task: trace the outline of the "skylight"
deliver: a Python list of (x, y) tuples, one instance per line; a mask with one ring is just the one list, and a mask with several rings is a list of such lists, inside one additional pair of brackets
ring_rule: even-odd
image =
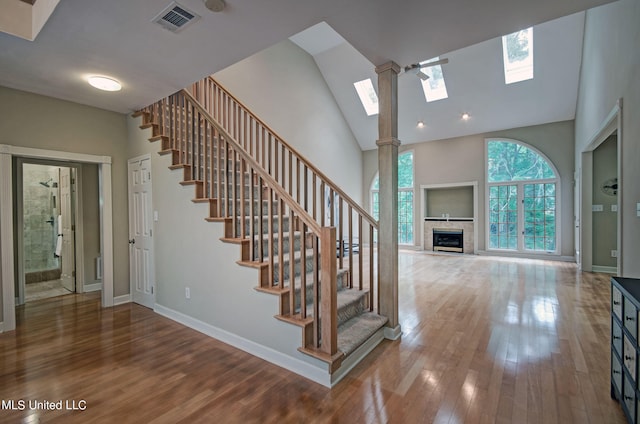
[[(426, 101), (429, 102), (448, 98), (448, 95), (441, 65), (437, 65), (423, 68), (420, 70), (430, 78), (421, 81)], [(440, 57), (436, 57), (420, 63), (422, 65), (429, 64), (427, 63), (438, 61)]]
[(533, 27), (519, 31), (502, 37), (504, 70), (505, 74), (505, 83), (509, 84), (526, 80), (533, 79)]
[(367, 79), (361, 81), (355, 82), (354, 85), (362, 104), (368, 116), (379, 114), (378, 98), (373, 86), (371, 79)]

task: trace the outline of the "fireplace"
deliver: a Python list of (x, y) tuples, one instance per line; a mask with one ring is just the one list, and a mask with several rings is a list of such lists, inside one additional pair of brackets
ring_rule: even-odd
[(463, 230), (455, 228), (433, 228), (433, 250), (436, 251), (463, 252)]

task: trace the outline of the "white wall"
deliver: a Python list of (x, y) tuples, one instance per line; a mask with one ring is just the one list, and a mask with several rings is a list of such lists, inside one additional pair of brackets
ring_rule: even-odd
[[(479, 250), (485, 250), (485, 138), (505, 138), (518, 140), (535, 147), (547, 156), (557, 168), (561, 179), (561, 205), (562, 209), (561, 230), (561, 244), (560, 255), (565, 256), (573, 256), (573, 163), (574, 141), (573, 120), (513, 129), (476, 135), (414, 144), (402, 145), (400, 151), (413, 150), (415, 171), (414, 180), (415, 194), (414, 198), (415, 236), (415, 245), (420, 246), (420, 185), (439, 184), (478, 181), (478, 215), (477, 219), (478, 245)], [(377, 150), (364, 151), (363, 190), (367, 193), (378, 170)], [(365, 207), (369, 208), (369, 196), (365, 195)]]
[[(170, 156), (158, 156), (159, 142), (150, 143), (151, 129), (139, 130), (140, 118), (129, 118), (128, 123), (130, 159), (150, 152), (152, 161), (152, 188), (153, 210), (158, 212), (158, 221), (153, 224), (153, 240), (155, 252), (156, 300), (155, 310), (222, 340), (322, 383), (321, 378), (330, 379), (325, 364), (297, 351), (302, 342), (302, 332), (299, 327), (279, 321), (274, 317), (278, 312), (278, 297), (253, 290), (258, 286), (258, 273), (256, 269), (239, 266), (236, 262), (240, 259), (240, 249), (238, 245), (224, 243), (219, 240), (223, 235), (223, 223), (207, 223), (208, 205), (203, 203), (196, 204), (191, 201), (195, 195), (193, 186), (181, 186), (182, 170), (169, 170)], [(185, 287), (190, 287), (190, 299), (185, 298)]]
[(619, 212), (621, 216), (622, 250), (621, 255), (623, 268), (622, 273), (625, 277), (640, 278), (640, 262), (637, 255), (640, 250), (640, 217), (636, 217), (636, 203), (640, 201), (640, 166), (640, 121), (639, 117), (640, 99), (640, 79), (638, 78), (640, 57), (640, 2), (636, 0), (622, 0), (586, 11), (584, 47), (575, 125), (575, 150), (576, 170), (581, 168), (581, 154), (594, 137), (619, 98), (623, 98), (622, 129), (622, 143), (618, 147), (621, 151), (622, 158), (621, 169), (622, 174), (621, 187), (622, 202)]
[(361, 203), (362, 152), (317, 66), (313, 58), (303, 50), (289, 40), (285, 40), (213, 75), (217, 80), (287, 142), (299, 151), (357, 202)]

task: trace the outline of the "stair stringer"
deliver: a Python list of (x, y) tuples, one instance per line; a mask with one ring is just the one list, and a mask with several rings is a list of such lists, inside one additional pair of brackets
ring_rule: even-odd
[[(155, 265), (156, 275), (156, 305), (153, 309), (158, 313), (330, 388), (332, 380), (327, 363), (300, 352), (300, 328), (272, 318), (278, 307), (278, 297), (268, 296), (255, 290), (256, 278), (255, 269), (237, 266), (238, 246), (220, 241), (224, 234), (224, 223), (218, 222), (211, 223), (204, 220), (209, 212), (207, 203), (193, 203), (194, 187), (181, 185), (183, 174), (180, 170), (169, 170), (172, 155), (158, 156), (158, 144), (148, 142), (151, 130), (142, 130), (130, 124), (130, 140), (136, 152), (151, 153), (153, 182), (153, 209), (158, 212), (158, 221), (154, 226)], [(185, 299), (185, 289), (188, 285), (191, 292), (191, 299)]]

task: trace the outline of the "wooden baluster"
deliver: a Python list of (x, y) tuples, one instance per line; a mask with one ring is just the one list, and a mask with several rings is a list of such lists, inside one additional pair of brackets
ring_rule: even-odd
[[(361, 214), (358, 214), (358, 239), (359, 251), (358, 256), (359, 268), (359, 284), (358, 286), (359, 290), (363, 290), (363, 246), (362, 244), (363, 240), (362, 235), (363, 237), (363, 218)], [(372, 241), (369, 243), (372, 244)]]
[(269, 268), (268, 266), (269, 274), (269, 282), (271, 287), (275, 287), (275, 281), (273, 277), (274, 274), (275, 262), (274, 237), (275, 233), (273, 226), (273, 208), (274, 192), (271, 187), (268, 192), (269, 194), (267, 205), (268, 209), (268, 246)]
[(308, 205), (308, 193), (309, 189), (308, 180), (308, 172), (309, 170), (306, 164), (304, 166), (304, 190), (303, 194), (304, 200), (304, 208), (307, 213), (309, 212)]
[[(241, 159), (240, 164), (240, 196), (241, 210), (240, 229), (240, 233), (239, 237), (244, 240), (246, 232), (246, 220), (247, 212), (245, 209), (244, 205), (246, 201), (247, 194), (245, 188), (247, 178), (246, 171), (246, 163), (244, 159)], [(250, 212), (252, 204), (251, 206), (250, 200), (247, 204)], [(249, 190), (252, 190), (252, 188), (249, 181)]]
[(273, 148), (272, 143), (272, 137), (270, 133), (267, 133), (267, 164), (266, 169), (269, 175), (273, 176), (272, 163)]
[[(344, 246), (343, 223), (343, 202), (341, 196), (338, 199), (338, 220), (337, 224), (338, 232), (338, 238), (337, 243), (339, 243), (338, 251), (339, 257), (339, 265), (341, 270), (343, 268)], [(331, 198), (335, 200), (334, 196)], [(332, 210), (336, 208), (332, 207)]]
[(258, 250), (259, 262), (263, 262), (264, 258), (263, 240), (264, 230), (264, 223), (262, 206), (263, 202), (263, 192), (264, 182), (261, 176), (258, 179), (258, 200), (257, 204), (258, 214), (258, 233), (259, 231), (258, 240)]
[[(249, 243), (250, 261), (257, 261), (257, 255), (256, 236), (255, 229), (256, 225), (255, 220), (255, 212), (254, 208), (255, 194), (255, 179), (254, 168), (250, 166), (249, 181), (249, 188), (250, 186), (249, 195)], [(263, 284), (262, 280), (260, 284)]]
[(296, 192), (296, 201), (300, 204), (301, 185), (300, 178), (300, 158), (296, 156), (296, 170), (295, 174)]
[(221, 135), (217, 130), (215, 144), (216, 142), (216, 160), (215, 158), (216, 166), (216, 189), (217, 207), (217, 211), (218, 217), (223, 217), (223, 208), (222, 204), (223, 200), (222, 188), (222, 171), (221, 167), (223, 166), (222, 151), (222, 137)]
[[(293, 211), (290, 207), (288, 216), (289, 218), (289, 277), (290, 307), (291, 315), (294, 315), (296, 312), (295, 308), (296, 300), (296, 289), (295, 266), (295, 248), (293, 240), (294, 240), (294, 216)], [(300, 251), (300, 258), (301, 264), (305, 259), (304, 252)]]
[(319, 240), (319, 236), (315, 234), (312, 237), (313, 261), (313, 335), (313, 344), (314, 348), (318, 348), (320, 344), (320, 280), (319, 282), (320, 274)]
[[(303, 224), (301, 229), (300, 238), (300, 248), (301, 252), (305, 255), (305, 260), (301, 264), (301, 277), (300, 314), (301, 319), (305, 319), (307, 316), (307, 312), (306, 308), (307, 302), (306, 295), (307, 283), (306, 285), (307, 270), (306, 251), (307, 253), (306, 241), (307, 225)], [(293, 242), (290, 237), (290, 243), (294, 243)]]
[(237, 191), (237, 175), (236, 168), (237, 158), (237, 154), (235, 150), (232, 150), (231, 171), (232, 172), (231, 177), (231, 200), (233, 223), (233, 236), (234, 238), (238, 237), (238, 216), (240, 215), (238, 211), (238, 207), (243, 208), (243, 203), (238, 204), (238, 201), (236, 193)]
[[(281, 289), (284, 289), (284, 258), (283, 235), (283, 226), (284, 220), (283, 216), (285, 212), (285, 208), (284, 201), (278, 197), (278, 214), (277, 212), (278, 225), (278, 284)], [(290, 298), (295, 294), (290, 291)], [(291, 230), (291, 223), (289, 223), (289, 230)], [(290, 309), (290, 313), (294, 314), (293, 313), (293, 309)]]
[[(374, 305), (374, 289), (376, 288), (374, 283), (375, 279), (374, 270), (374, 227), (370, 224), (369, 226), (370, 230), (370, 234), (369, 241), (370, 239), (369, 258), (369, 307), (370, 311), (373, 311)], [(379, 311), (379, 303), (377, 307)]]
[(286, 168), (285, 164), (286, 154), (286, 150), (284, 144), (281, 144), (280, 154), (282, 161), (281, 177), (280, 182), (281, 180), (281, 185), (284, 187), (286, 183)]
[(335, 227), (322, 227), (321, 231), (320, 250), (321, 258), (320, 280), (321, 284), (320, 303), (320, 317), (322, 317), (321, 336), (321, 341), (320, 350), (326, 354), (332, 356), (337, 353), (337, 296), (336, 273), (337, 273), (335, 256), (336, 236), (336, 232)]
[(325, 226), (326, 210), (325, 188), (325, 183), (321, 178), (320, 183), (320, 193), (321, 199), (320, 203), (321, 207), (320, 208), (320, 226), (323, 227)]
[(289, 149), (288, 154), (288, 192), (292, 197), (293, 193), (293, 186), (292, 188), (293, 180), (293, 168), (292, 153)]
[[(209, 160), (210, 164), (209, 169), (210, 191), (210, 198), (216, 199), (215, 192), (215, 179), (216, 161), (215, 144), (216, 134), (216, 130), (212, 125), (209, 141), (209, 147), (210, 155)], [(215, 204), (217, 210), (217, 200)], [(216, 209), (216, 215), (218, 212)]]
[(348, 277), (349, 281), (349, 288), (353, 288), (353, 248), (354, 244), (353, 235), (353, 208), (349, 203), (348, 212), (348, 244), (349, 262), (349, 273)]
[(312, 200), (313, 212), (312, 216), (315, 222), (316, 220), (317, 222), (317, 185), (316, 176), (315, 172), (313, 173), (312, 174), (312, 188), (313, 186)]
[[(274, 174), (275, 180), (276, 182), (280, 182), (279, 176), (280, 172), (279, 162), (279, 156), (278, 141), (276, 138), (274, 148)], [(284, 169), (284, 162), (283, 160), (282, 166)]]
[(261, 124), (260, 128), (261, 128), (260, 134), (261, 133), (260, 139), (261, 143), (261, 147), (262, 157), (261, 161), (259, 162), (262, 167), (266, 169), (266, 165), (265, 136), (266, 132), (264, 127)]

